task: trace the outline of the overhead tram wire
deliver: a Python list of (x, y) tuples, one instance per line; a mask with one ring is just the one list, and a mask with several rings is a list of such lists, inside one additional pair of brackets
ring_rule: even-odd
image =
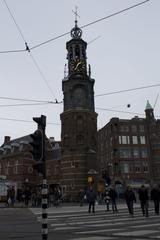
[[(147, 0), (142, 2), (141, 2), (137, 4), (133, 5), (129, 7), (116, 12), (112, 14), (108, 15), (105, 17), (98, 19), (87, 24), (81, 26), (80, 28), (84, 28), (99, 22), (107, 19), (120, 14), (132, 9), (146, 3), (150, 1), (151, 0)], [(37, 48), (41, 46), (49, 43), (65, 36), (71, 33), (69, 32), (71, 31), (64, 33), (48, 40), (40, 43), (29, 48), (30, 51)], [(19, 52), (18, 51), (18, 50), (12, 51), (0, 51), (0, 53)], [(20, 33), (23, 33), (20, 30), (20, 29), (15, 21), (15, 20), (12, 14), (11, 13), (12, 18), (13, 18), (15, 23), (16, 23), (17, 28), (19, 29)], [(5, 0), (4, 1), (9, 11), (10, 13), (11, 11), (9, 9), (8, 5), (6, 4)], [(19, 51), (27, 51), (27, 49), (23, 50), (19, 50)], [(25, 40), (24, 37), (23, 38), (23, 40)], [(23, 36), (23, 34), (21, 35)], [(25, 42), (26, 44), (26, 41)]]
[(22, 38), (25, 44), (26, 50), (30, 55), (31, 58), (33, 62), (36, 67), (36, 68), (39, 72), (42, 78), (46, 84), (52, 95), (53, 96), (54, 96), (56, 102), (58, 103), (58, 101), (53, 92), (46, 79), (44, 75), (36, 61), (32, 54), (30, 53), (30, 49), (24, 36), (21, 30), (14, 17), (6, 1), (7, 0), (3, 0), (5, 5), (7, 8), (9, 12), (11, 17), (15, 24), (18, 30), (18, 31)]
[(139, 90), (149, 88), (156, 87), (160, 87), (160, 84), (153, 84), (155, 85), (151, 85), (140, 87), (134, 88), (122, 90), (111, 92), (101, 94), (95, 95), (95, 97), (99, 97), (104, 96), (116, 94), (127, 92)]
[(49, 103), (35, 103), (21, 104), (7, 104), (1, 105), (0, 103), (0, 108), (3, 107), (15, 107), (28, 106), (37, 106), (40, 105), (38, 106), (43, 105), (53, 104), (51, 103), (47, 102)]
[[(143, 116), (144, 118), (145, 114), (134, 112), (123, 111), (119, 110), (115, 110), (104, 108), (102, 108), (96, 107), (96, 109), (104, 111), (113, 112), (121, 113), (125, 114), (129, 114), (139, 116), (137, 115), (142, 116)], [(155, 115), (157, 116), (154, 117), (159, 118), (160, 118), (160, 116)]]
[[(150, 1), (151, 0), (146, 0), (144, 1), (139, 3), (131, 6), (127, 8), (121, 10), (107, 16), (94, 21), (84, 25), (80, 26), (80, 28), (85, 28), (89, 26), (99, 22), (107, 19), (120, 14), (125, 12), (136, 7), (137, 7)], [(43, 42), (36, 45), (30, 48), (30, 50), (32, 50), (41, 46), (48, 43), (53, 41), (66, 35), (70, 34), (70, 30), (69, 32), (67, 32), (58, 36)]]
[[(33, 123), (33, 119), (32, 121), (30, 120), (16, 119), (8, 118), (4, 118), (0, 117), (0, 120), (15, 121), (18, 122)], [(48, 124), (51, 125), (60, 125), (60, 123), (55, 123), (47, 122), (47, 126)]]
[(121, 113), (131, 114), (134, 115), (132, 114), (143, 116), (145, 115), (141, 113), (131, 112), (126, 111), (116, 110), (111, 109), (103, 108), (96, 107), (96, 109), (104, 111), (116, 112)]
[[(18, 98), (4, 97), (0, 97), (0, 99), (10, 100), (17, 101), (31, 102), (42, 103), (54, 103), (52, 104), (56, 103), (58, 103), (53, 101), (48, 101), (44, 100), (46, 101), (42, 100), (28, 99)], [(58, 102), (61, 103), (63, 102)]]
[[(151, 85), (140, 87), (128, 89), (116, 91), (106, 93), (95, 95), (95, 97), (99, 97), (103, 96), (112, 95), (120, 93), (128, 92), (138, 90), (150, 88), (155, 87), (159, 87), (160, 85), (160, 84), (153, 84), (155, 85)], [(0, 99), (11, 100), (18, 101), (31, 102), (42, 103), (46, 103), (57, 104), (56, 100), (54, 103), (54, 101), (44, 100), (46, 101), (42, 100), (28, 99), (17, 98), (5, 97), (0, 97)], [(63, 101), (59, 102), (58, 103), (59, 104), (63, 103), (61, 102)]]

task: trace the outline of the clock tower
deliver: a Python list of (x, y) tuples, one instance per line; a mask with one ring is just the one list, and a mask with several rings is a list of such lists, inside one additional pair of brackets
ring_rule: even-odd
[[(72, 201), (77, 199), (80, 190), (87, 190), (88, 184), (96, 184), (97, 170), (97, 113), (95, 112), (94, 101), (94, 79), (91, 78), (91, 71), (90, 64), (87, 68), (87, 59), (86, 55), (87, 43), (82, 38), (82, 31), (77, 24), (77, 20), (75, 20), (75, 25), (71, 32), (71, 40), (66, 43), (67, 55), (67, 73), (62, 81), (62, 88), (64, 99), (64, 109), (60, 116), (61, 118), (61, 133), (62, 149), (61, 172), (61, 184), (67, 198)], [(89, 177), (92, 177), (93, 181), (92, 183), (88, 182)]]

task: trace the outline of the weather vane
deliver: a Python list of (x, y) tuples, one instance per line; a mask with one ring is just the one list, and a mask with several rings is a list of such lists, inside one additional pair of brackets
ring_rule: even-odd
[(75, 11), (72, 10), (72, 11), (75, 15), (75, 21), (77, 24), (77, 17), (81, 18), (80, 17), (78, 14), (78, 8), (79, 7), (75, 6)]

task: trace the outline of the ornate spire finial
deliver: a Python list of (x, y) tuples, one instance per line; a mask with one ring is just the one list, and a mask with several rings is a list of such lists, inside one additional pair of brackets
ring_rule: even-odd
[(81, 38), (82, 34), (82, 30), (78, 27), (77, 22), (77, 17), (79, 17), (80, 19), (80, 17), (77, 12), (78, 8), (79, 7), (75, 6), (75, 11), (72, 10), (72, 11), (75, 15), (75, 26), (71, 31), (71, 37), (74, 38)]
[(72, 10), (72, 11), (75, 15), (75, 27), (77, 27), (77, 20), (78, 22), (77, 17), (81, 18), (80, 17), (78, 14), (78, 10), (77, 12), (78, 8), (79, 7), (75, 6), (75, 11)]

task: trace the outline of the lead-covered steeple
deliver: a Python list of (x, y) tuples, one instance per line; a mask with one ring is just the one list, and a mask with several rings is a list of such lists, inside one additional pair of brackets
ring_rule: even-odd
[(153, 109), (148, 100), (147, 99), (146, 109), (145, 107), (146, 118), (149, 119), (154, 119), (154, 113)]

